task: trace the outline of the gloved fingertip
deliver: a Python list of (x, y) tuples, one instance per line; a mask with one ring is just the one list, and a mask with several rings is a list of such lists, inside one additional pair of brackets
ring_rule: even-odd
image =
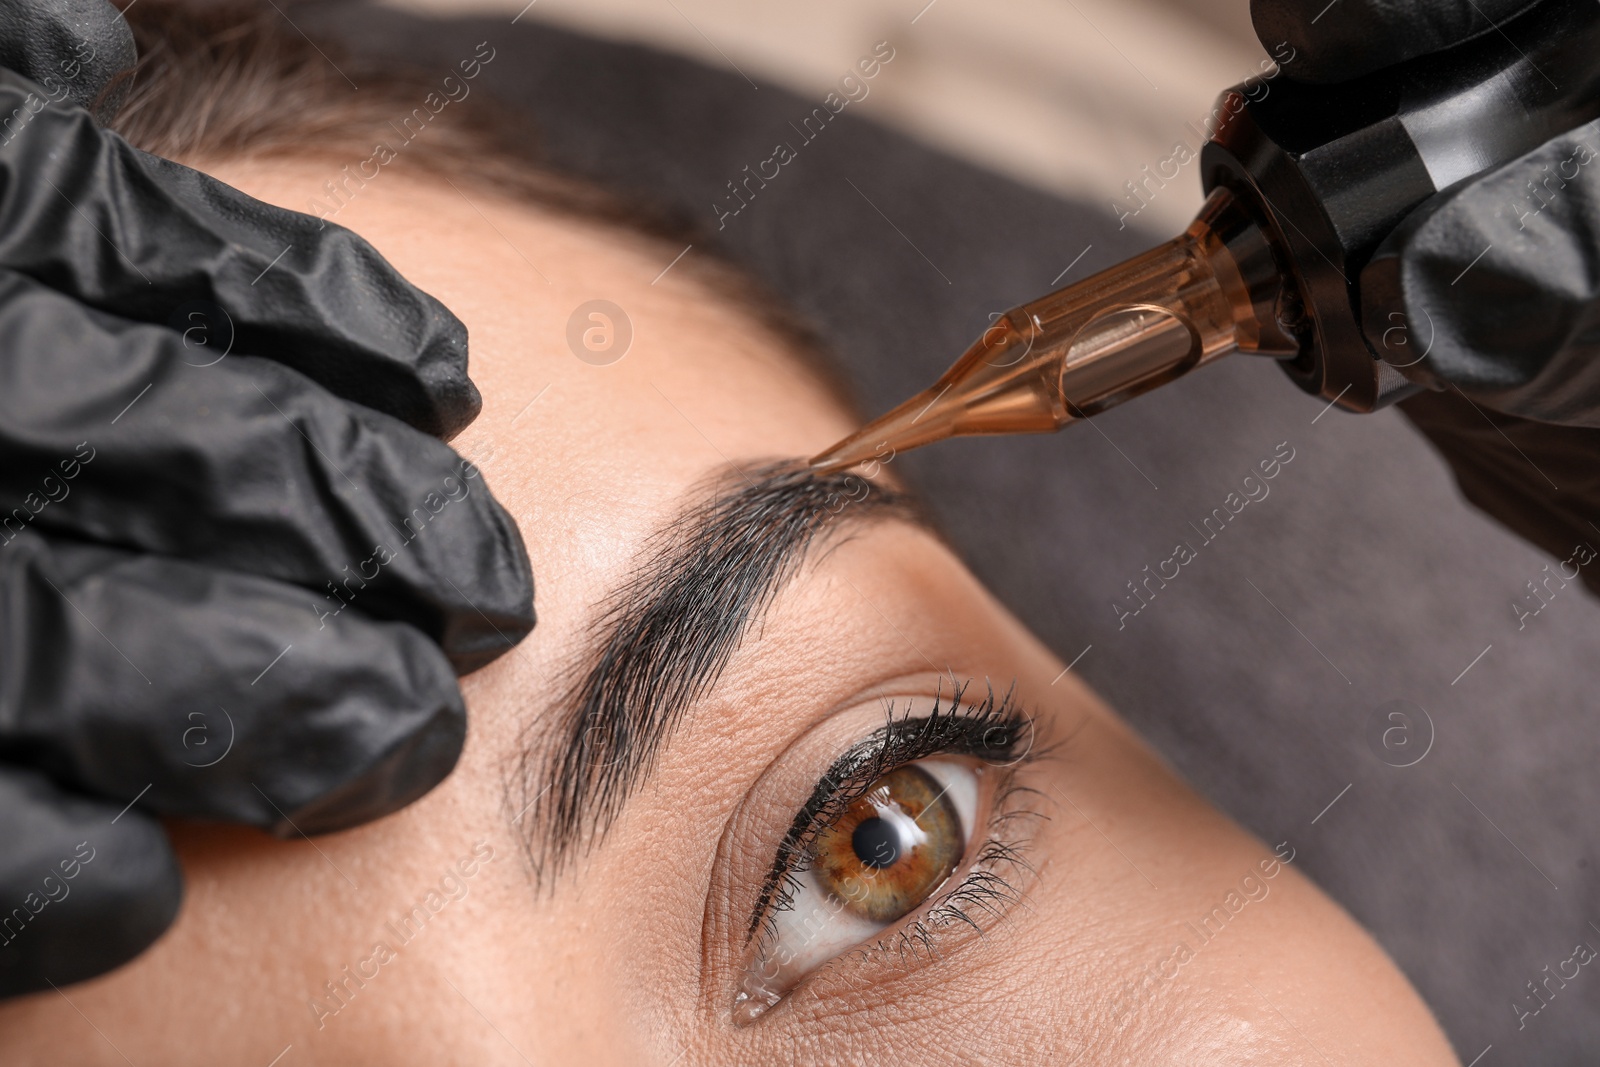
[(428, 403), (426, 410), (417, 413), (411, 424), (443, 441), (450, 441), (475, 420), (482, 409), (482, 395), (468, 375), (468, 332), (464, 323), (441, 305), (436, 308), (428, 335), (420, 343), (421, 353), (416, 363)]
[(456, 590), (466, 602), (465, 610), (457, 610), (445, 616), (439, 642), (457, 675), (465, 675), (486, 666), (518, 645), (533, 629), (536, 623), (534, 575), (521, 534), (513, 518), (492, 496), (484, 495), (482, 545), (493, 549), (482, 553), (490, 561), (474, 573), (475, 580), (470, 586)]
[(290, 838), (335, 832), (362, 825), (404, 808), (432, 790), (456, 768), (466, 737), (466, 713), (457, 690), (453, 692), (454, 699), (443, 701), (426, 723), (384, 751), (373, 755), (363, 774), (343, 780), (337, 787), (304, 804), (270, 829), (277, 837)]
[(401, 624), (367, 624), (360, 631), (345, 626), (346, 644), (341, 648), (330, 642), (323, 651), (328, 661), (317, 674), (342, 689), (328, 694), (326, 707), (306, 714), (294, 748), (258, 765), (252, 783), (268, 807), (264, 824), (276, 837), (291, 838), (342, 831), (394, 813), (431, 791), (454, 770), (466, 740), (467, 720), (465, 702), (444, 655), (424, 635)]
[(34, 773), (6, 770), (0, 788), (7, 800), (7, 817), (22, 821), (0, 864), (0, 879), (9, 909), (0, 920), (0, 998), (46, 990), (91, 978), (119, 967), (142, 953), (170, 927), (182, 906), (182, 871), (159, 823), (137, 810), (118, 811), (117, 805), (65, 793)]
[(137, 52), (132, 31), (119, 11), (107, 0), (55, 0), (46, 4), (21, 0), (0, 1), (0, 65), (39, 83), (57, 99), (90, 109), (102, 124), (115, 113), (125, 95), (127, 82), (117, 77), (135, 65)]
[(1416, 365), (1417, 355), (1424, 347), (1416, 338), (1406, 315), (1400, 255), (1397, 249), (1383, 245), (1364, 268), (1360, 274), (1359, 295), (1362, 328), (1368, 344), (1376, 355), (1404, 373), (1408, 367)]

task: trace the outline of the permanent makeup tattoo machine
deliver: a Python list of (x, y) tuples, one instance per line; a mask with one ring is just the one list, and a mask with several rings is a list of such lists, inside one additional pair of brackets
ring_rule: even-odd
[[(1430, 329), (1405, 321), (1394, 263), (1373, 254), (1412, 211), (1440, 190), (1491, 170), (1600, 115), (1600, 5), (1592, 0), (1548, 0), (1501, 26), (1454, 47), (1336, 85), (1252, 80), (1221, 94), (1213, 134), (1198, 156), (1207, 202), (1187, 231), (1158, 248), (1002, 314), (935, 384), (811, 460), (821, 470), (841, 470), (956, 435), (1047, 432), (1081, 421), (1236, 351), (1272, 357), (1301, 388), (1352, 411), (1370, 412), (1416, 391), (1414, 364)], [(1277, 58), (1292, 75), (1292, 57)]]

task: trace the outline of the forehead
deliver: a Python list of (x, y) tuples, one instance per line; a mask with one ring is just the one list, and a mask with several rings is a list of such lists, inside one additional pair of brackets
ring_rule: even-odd
[[(852, 420), (774, 334), (698, 278), (702, 252), (675, 246), (492, 195), (397, 171), (367, 185), (335, 219), (373, 243), (401, 272), (460, 316), (470, 329), (471, 374), (484, 396), (483, 414), (452, 444), (482, 467), (493, 491), (519, 521), (534, 564), (543, 624), (566, 591), (590, 599), (598, 586), (613, 586), (644, 537), (678, 510), (685, 494), (708, 470), (734, 461), (812, 455), (854, 428)], [(299, 210), (338, 169), (317, 159), (207, 163), (204, 168), (262, 200)]]

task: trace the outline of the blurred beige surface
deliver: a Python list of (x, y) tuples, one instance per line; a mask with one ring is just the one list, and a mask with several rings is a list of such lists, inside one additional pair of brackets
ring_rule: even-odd
[[(893, 45), (895, 58), (870, 85), (860, 111), (922, 140), (1042, 188), (1124, 211), (1140, 207), (1125, 186), (1172, 157), (1178, 143), (1195, 150), (1218, 91), (1259, 72), (1267, 56), (1250, 32), (1246, 0), (861, 0), (537, 0), (390, 0), (398, 6), (443, 14), (504, 12), (508, 19), (535, 19), (613, 39), (647, 43), (821, 100), (879, 40)], [(1202, 200), (1193, 161), (1175, 178), (1152, 191), (1131, 223), (1173, 233), (1186, 225)]]

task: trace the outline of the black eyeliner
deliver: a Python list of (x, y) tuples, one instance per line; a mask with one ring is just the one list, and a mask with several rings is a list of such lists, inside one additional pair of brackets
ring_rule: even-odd
[(778, 849), (771, 869), (765, 879), (747, 929), (747, 942), (776, 908), (774, 901), (787, 881), (795, 875), (815, 834), (833, 821), (881, 777), (912, 762), (937, 755), (967, 755), (989, 763), (1009, 763), (1027, 755), (1033, 743), (1033, 721), (1016, 706), (1014, 686), (999, 698), (990, 685), (982, 702), (965, 708), (961, 702), (968, 683), (956, 685), (946, 705), (941, 694), (935, 696), (935, 705), (925, 717), (897, 716), (893, 702), (886, 703), (886, 723), (835, 760), (797, 813)]

